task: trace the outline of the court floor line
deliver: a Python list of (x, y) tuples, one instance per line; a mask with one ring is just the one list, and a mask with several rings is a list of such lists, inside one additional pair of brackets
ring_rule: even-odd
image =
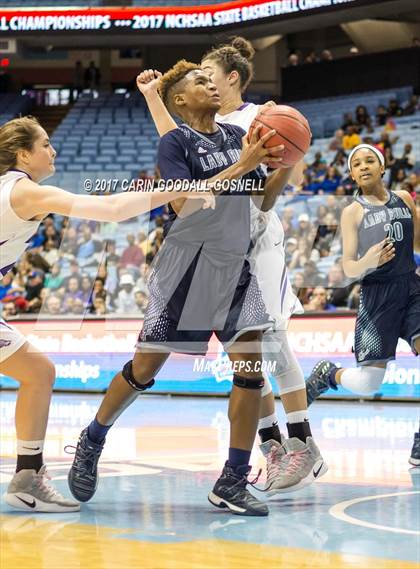
[(414, 530), (410, 530), (403, 528), (395, 528), (372, 523), (356, 518), (345, 513), (346, 509), (356, 504), (369, 501), (399, 496), (413, 495), (420, 494), (420, 491), (413, 491), (409, 492), (401, 492), (388, 494), (384, 494), (353, 499), (341, 502), (331, 507), (329, 511), (330, 515), (340, 520), (351, 524), (378, 530), (386, 531), (396, 533), (401, 533), (409, 535), (420, 535), (420, 531)]

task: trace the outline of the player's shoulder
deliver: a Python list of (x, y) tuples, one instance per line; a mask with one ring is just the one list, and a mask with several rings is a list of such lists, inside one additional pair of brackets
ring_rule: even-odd
[(230, 123), (217, 123), (219, 127), (227, 133), (241, 138), (246, 134), (246, 131), (241, 127), (237, 125)]
[(393, 194), (400, 198), (407, 206), (411, 208), (415, 205), (414, 202), (413, 198), (411, 196), (407, 191), (403, 190), (394, 190), (394, 191), (390, 193)]
[(342, 212), (342, 219), (345, 220), (347, 219), (356, 222), (360, 220), (364, 213), (364, 209), (362, 204), (356, 199), (344, 208)]

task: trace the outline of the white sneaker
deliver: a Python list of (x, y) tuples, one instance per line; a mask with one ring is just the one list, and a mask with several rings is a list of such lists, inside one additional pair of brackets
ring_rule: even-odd
[(15, 474), (10, 482), (6, 493), (4, 496), (6, 502), (11, 506), (20, 510), (35, 512), (44, 512), (55, 513), (74, 512), (80, 510), (80, 504), (72, 500), (66, 499), (47, 482), (48, 478), (46, 471), (46, 467), (44, 464), (38, 473), (33, 469), (24, 469)]
[(285, 441), (284, 445), (285, 453), (282, 457), (277, 470), (277, 475), (273, 480), (270, 486), (267, 490), (268, 495), (290, 492), (300, 489), (312, 483), (327, 472), (328, 468), (321, 455), (319, 450), (312, 437), (307, 437), (305, 444), (297, 438), (293, 437)]
[(284, 468), (288, 465), (281, 460), (286, 456), (286, 451), (283, 445), (285, 440), (282, 435), (282, 444), (275, 440), (269, 440), (260, 444), (260, 449), (266, 460), (266, 470), (267, 468), (266, 483), (264, 489), (265, 492), (269, 491), (279, 477), (282, 477)]

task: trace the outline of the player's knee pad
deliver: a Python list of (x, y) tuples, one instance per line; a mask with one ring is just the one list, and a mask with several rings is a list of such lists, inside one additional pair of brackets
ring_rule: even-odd
[(132, 388), (138, 391), (144, 391), (150, 388), (154, 385), (155, 381), (156, 380), (152, 379), (148, 383), (144, 384), (138, 383), (133, 374), (132, 364), (132, 360), (131, 360), (125, 364), (122, 371), (122, 376)]
[(264, 385), (264, 377), (256, 378), (249, 378), (235, 374), (233, 376), (233, 384), (238, 387), (245, 388), (243, 389), (261, 390)]
[(264, 372), (262, 372), (263, 377), (264, 381), (264, 385), (261, 391), (261, 397), (264, 397), (272, 393), (272, 387), (268, 374)]
[(363, 395), (371, 395), (378, 391), (383, 381), (387, 369), (371, 366), (360, 366), (362, 367), (345, 369), (342, 374), (340, 380), (341, 385), (348, 390)]
[(291, 348), (285, 331), (279, 332), (278, 330), (275, 334), (275, 340), (270, 342), (269, 346), (264, 353), (265, 358), (269, 359), (269, 363), (271, 363), (272, 373), (276, 380), (279, 388), (280, 395), (300, 390), (305, 389), (305, 382), (303, 373), (295, 355)]

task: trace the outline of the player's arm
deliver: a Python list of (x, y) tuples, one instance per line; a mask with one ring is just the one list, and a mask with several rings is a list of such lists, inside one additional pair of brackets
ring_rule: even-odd
[(395, 192), (406, 204), (410, 209), (412, 213), (413, 218), (414, 234), (414, 252), (420, 252), (420, 214), (419, 210), (414, 201), (409, 193), (403, 190), (395, 191)]
[(137, 76), (136, 82), (138, 89), (144, 96), (149, 110), (152, 116), (155, 125), (158, 132), (161, 137), (172, 130), (177, 128), (177, 125), (169, 113), (160, 96), (158, 90), (160, 79), (162, 75), (159, 71), (153, 70), (145, 70)]
[(358, 248), (358, 228), (363, 216), (361, 205), (356, 202), (345, 208), (344, 208), (341, 219), (341, 226), (343, 246), (343, 251), (342, 262), (345, 275), (350, 278), (358, 278), (391, 260), (395, 256), (394, 246), (386, 239), (376, 244), (369, 249), (363, 257), (357, 260)]
[[(174, 192), (131, 192), (106, 196), (86, 196), (76, 195), (54, 186), (41, 186), (27, 179), (21, 179), (15, 185), (11, 194), (11, 205), (16, 214), (23, 219), (27, 220), (51, 213), (55, 213), (65, 216), (108, 222), (119, 222), (147, 212), (174, 200)], [(214, 198), (212, 194), (199, 192), (188, 192), (188, 197), (197, 198), (201, 201), (205, 199), (204, 207), (214, 207)]]
[(263, 211), (268, 211), (273, 208), (277, 199), (289, 182), (294, 169), (294, 167), (289, 168), (280, 168), (271, 173), (267, 178), (264, 187), (264, 197), (256, 200), (254, 197), (254, 202), (256, 202), (257, 207)]

